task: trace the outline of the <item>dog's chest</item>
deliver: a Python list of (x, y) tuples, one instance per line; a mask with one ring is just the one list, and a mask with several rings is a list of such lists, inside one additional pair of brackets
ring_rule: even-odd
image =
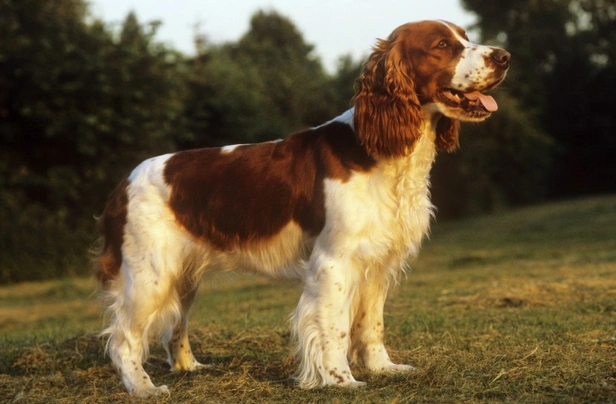
[(358, 256), (380, 261), (396, 261), (416, 254), (423, 238), (428, 230), (433, 208), (429, 198), (429, 174), (435, 155), (435, 148), (433, 140), (428, 134), (417, 141), (411, 154), (403, 158), (380, 163), (378, 167), (370, 173), (353, 175), (347, 182), (330, 181), (326, 182), (326, 233), (331, 243), (346, 243), (346, 251), (351, 251)]
[(433, 212), (433, 206), (430, 200), (429, 188), (430, 184), (430, 172), (436, 153), (433, 139), (428, 135), (424, 135), (415, 145), (413, 152), (407, 157), (391, 162), (391, 166), (387, 169), (391, 171), (391, 182), (387, 185), (390, 189), (392, 201), (390, 207), (387, 211), (392, 231), (391, 243), (393, 249), (403, 250), (410, 249), (414, 255), (424, 236), (428, 231), (430, 222)]

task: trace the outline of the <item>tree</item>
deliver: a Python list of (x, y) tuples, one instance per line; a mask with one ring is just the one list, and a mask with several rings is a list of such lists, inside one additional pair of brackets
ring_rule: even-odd
[(237, 143), (250, 143), (284, 136), (286, 128), (280, 120), (268, 95), (268, 85), (256, 67), (234, 55), (233, 45), (228, 44), (220, 46), (210, 46), (205, 53), (198, 56), (190, 68), (189, 79), (189, 93), (185, 107), (185, 114), (187, 131), (178, 141), (181, 149), (210, 146), (219, 146)]
[(186, 104), (186, 112), (188, 131), (180, 142), (182, 148), (219, 145), (243, 142), (255, 142), (280, 138), (300, 129), (318, 124), (331, 118), (333, 101), (332, 91), (329, 86), (329, 77), (325, 74), (320, 61), (313, 53), (313, 47), (305, 42), (301, 34), (290, 20), (275, 12), (258, 11), (252, 16), (249, 30), (235, 43), (208, 46), (203, 37), (199, 38), (200, 52), (190, 67), (189, 99)]
[(169, 134), (175, 127), (173, 123), (182, 111), (183, 83), (175, 73), (176, 54), (152, 42), (156, 26), (145, 29), (139, 25), (134, 15), (128, 16), (116, 41), (112, 32), (100, 21), (87, 22), (87, 5), (81, 0), (43, 2), (34, 0), (0, 2), (0, 117), (0, 248), (3, 252), (0, 267), (0, 281), (50, 277), (65, 274), (86, 272), (87, 249), (95, 237), (93, 215), (101, 211), (109, 188), (143, 157), (170, 147)]
[(343, 112), (351, 106), (351, 102), (355, 94), (355, 90), (354, 85), (356, 80), (361, 74), (365, 61), (360, 60), (358, 61), (353, 60), (352, 55), (343, 55), (338, 60), (336, 71), (327, 87), (333, 92), (334, 102), (334, 111), (338, 113)]
[(284, 121), (284, 126), (295, 130), (303, 128), (307, 124), (319, 124), (325, 119), (328, 112), (327, 104), (325, 87), (326, 77), (320, 61), (313, 53), (314, 47), (306, 43), (301, 34), (289, 19), (275, 12), (258, 11), (251, 18), (249, 31), (240, 39), (236, 51), (239, 59), (245, 59), (247, 63), (255, 66), (268, 87), (267, 92), (277, 115)]

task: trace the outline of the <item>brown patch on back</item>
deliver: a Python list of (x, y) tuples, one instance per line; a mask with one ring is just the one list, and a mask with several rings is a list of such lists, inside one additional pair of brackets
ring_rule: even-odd
[(102, 250), (97, 259), (97, 269), (96, 276), (98, 280), (103, 286), (116, 277), (119, 271), (122, 261), (122, 255), (121, 248), (124, 236), (124, 229), (127, 219), (127, 206), (128, 202), (127, 189), (129, 183), (128, 179), (124, 179), (112, 192), (109, 197), (105, 208), (102, 215), (97, 223), (99, 231), (103, 238), (103, 245)]
[(325, 221), (324, 190), (323, 180), (328, 177), (347, 181), (353, 171), (369, 171), (376, 163), (358, 143), (354, 133), (348, 125), (336, 121), (320, 127), (300, 132), (281, 141), (237, 146), (232, 152), (224, 153), (218, 148), (197, 149), (177, 153), (167, 161), (164, 172), (165, 181), (172, 187), (169, 204), (175, 215), (177, 221), (193, 235), (206, 240), (220, 250), (229, 250), (272, 237), (290, 222), (296, 222), (307, 234), (316, 235), (323, 229)]

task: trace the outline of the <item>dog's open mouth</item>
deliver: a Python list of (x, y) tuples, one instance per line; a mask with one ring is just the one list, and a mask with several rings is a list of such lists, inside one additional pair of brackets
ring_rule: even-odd
[(483, 114), (487, 115), (497, 110), (498, 106), (494, 98), (489, 95), (484, 94), (478, 91), (464, 92), (451, 89), (445, 89), (440, 92), (442, 102), (451, 107), (463, 109), (466, 112), (475, 115), (479, 115)]

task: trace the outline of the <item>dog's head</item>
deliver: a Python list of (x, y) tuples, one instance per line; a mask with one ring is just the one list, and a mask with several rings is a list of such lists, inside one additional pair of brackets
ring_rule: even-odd
[(497, 109), (497, 102), (489, 95), (485, 94), (503, 81), (509, 66), (510, 54), (503, 49), (471, 43), (463, 30), (454, 24), (443, 21), (424, 21), (402, 25), (394, 30), (388, 39), (378, 41), (357, 83), (357, 91), (354, 99), (356, 132), (370, 154), (380, 157), (395, 157), (409, 152), (414, 142), (420, 135), (420, 128), (427, 115), (440, 117), (437, 124), (437, 144), (441, 149), (452, 150), (457, 146), (458, 121), (482, 121)]

